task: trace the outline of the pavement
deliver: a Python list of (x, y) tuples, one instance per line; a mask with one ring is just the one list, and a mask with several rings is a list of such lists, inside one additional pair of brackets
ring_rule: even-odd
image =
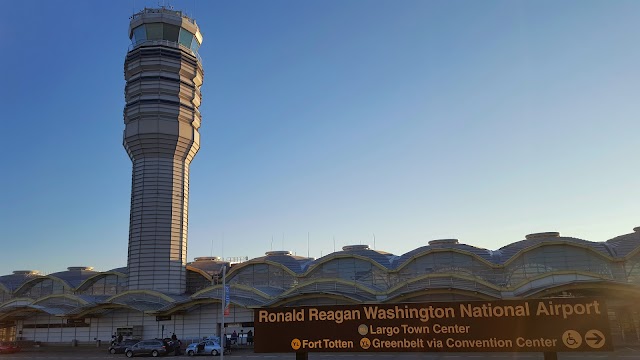
[[(308, 360), (345, 360), (349, 359), (366, 360), (460, 360), (480, 360), (484, 359), (495, 360), (508, 360), (512, 359), (527, 360), (543, 359), (543, 353), (418, 353), (334, 353), (309, 353)], [(77, 347), (48, 345), (40, 347), (26, 348), (20, 353), (0, 355), (0, 360), (22, 360), (26, 359), (35, 360), (55, 360), (126, 359), (123, 354), (112, 355), (108, 353), (108, 345), (99, 347), (86, 345), (82, 345)], [(565, 353), (558, 353), (558, 360), (640, 360), (640, 346), (632, 347), (619, 347), (613, 352), (607, 352), (587, 353), (583, 352)], [(255, 360), (296, 359), (295, 353), (280, 354), (276, 353), (257, 354), (253, 352), (253, 348), (237, 348), (232, 350), (231, 354), (223, 357), (236, 360), (245, 359)]]

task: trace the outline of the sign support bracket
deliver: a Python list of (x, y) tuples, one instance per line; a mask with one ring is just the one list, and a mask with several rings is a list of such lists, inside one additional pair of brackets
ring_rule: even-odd
[(544, 352), (544, 360), (558, 360), (557, 352)]
[(308, 352), (296, 352), (296, 360), (308, 360)]

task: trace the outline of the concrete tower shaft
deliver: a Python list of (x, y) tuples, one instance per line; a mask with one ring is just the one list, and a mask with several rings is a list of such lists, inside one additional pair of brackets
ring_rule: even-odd
[(145, 9), (132, 17), (129, 34), (133, 42), (124, 63), (126, 105), (124, 111), (124, 146), (133, 164), (128, 257), (128, 285), (130, 290), (154, 290), (166, 293), (183, 294), (186, 289), (186, 269), (189, 185), (189, 166), (199, 149), (199, 130), (201, 118), (198, 108), (201, 101), (200, 87), (203, 81), (203, 70), (197, 52), (203, 39), (196, 24), (180, 12), (162, 8), (158, 9)]

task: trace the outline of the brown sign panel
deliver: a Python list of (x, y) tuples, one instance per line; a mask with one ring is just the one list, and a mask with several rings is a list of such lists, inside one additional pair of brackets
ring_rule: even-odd
[(558, 352), (581, 351), (613, 351), (606, 306), (603, 300), (591, 298), (551, 298), (524, 300), (435, 303), (363, 304), (358, 305), (286, 307), (259, 309), (254, 311), (255, 352)]

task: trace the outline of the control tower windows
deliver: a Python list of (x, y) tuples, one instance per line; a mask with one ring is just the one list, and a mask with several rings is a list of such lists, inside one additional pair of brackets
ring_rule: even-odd
[(133, 35), (132, 42), (134, 45), (138, 43), (143, 42), (147, 40), (146, 34), (146, 30), (144, 26), (143, 24), (143, 26), (139, 26), (133, 29)]
[(194, 40), (194, 35), (188, 31), (184, 29), (180, 29), (179, 39), (179, 43), (184, 46), (188, 48), (191, 48), (192, 43)]
[(133, 45), (138, 45), (148, 41), (163, 40), (172, 42), (176, 42), (185, 47), (192, 50), (195, 54), (198, 52), (200, 44), (197, 37), (192, 33), (178, 26), (164, 23), (148, 23), (139, 26), (133, 29), (132, 42)]
[(194, 37), (192, 42), (191, 45), (191, 50), (195, 53), (197, 53), (200, 45), (195, 37)]
[(164, 23), (163, 26), (163, 39), (166, 40), (174, 42), (178, 42), (178, 38), (181, 27)]
[(163, 24), (161, 23), (151, 23), (149, 24), (145, 24), (144, 26), (146, 27), (147, 33), (147, 39), (150, 40), (162, 40), (163, 38)]

